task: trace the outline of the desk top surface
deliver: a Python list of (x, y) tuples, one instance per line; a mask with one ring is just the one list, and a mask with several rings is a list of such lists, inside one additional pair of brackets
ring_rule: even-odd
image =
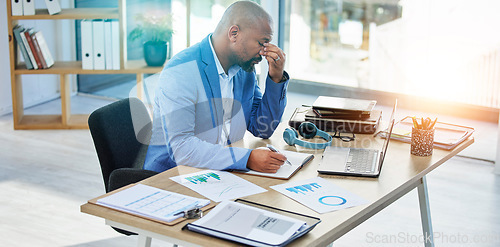
[[(270, 144), (285, 150), (311, 153), (315, 155), (314, 159), (288, 180), (284, 180), (234, 173), (239, 176), (268, 190), (267, 192), (245, 197), (243, 199), (316, 217), (322, 220), (311, 232), (291, 243), (290, 246), (311, 246), (326, 245), (332, 242), (417, 186), (420, 182), (421, 178), (440, 165), (454, 156), (474, 142), (472, 137), (466, 140), (454, 149), (450, 151), (435, 149), (432, 156), (424, 157), (415, 156), (410, 154), (410, 144), (396, 141), (390, 142), (380, 176), (376, 178), (366, 178), (318, 174), (317, 169), (321, 160), (322, 150), (314, 150), (289, 146), (282, 140), (282, 134), (286, 124), (282, 123), (270, 139), (262, 139), (254, 137), (247, 132), (244, 139), (232, 145), (252, 149)], [(321, 177), (368, 200), (368, 204), (323, 214), (319, 214), (305, 206), (283, 195), (269, 187), (274, 185), (317, 177)], [(128, 214), (93, 204), (87, 203), (81, 206), (81, 211), (96, 216), (178, 239), (180, 245), (184, 241), (204, 246), (235, 246), (237, 244), (181, 229), (185, 224), (195, 220), (187, 220), (176, 225), (169, 226)], [(167, 190), (196, 197), (205, 198), (197, 193), (169, 179), (169, 177), (195, 172), (201, 169), (183, 166), (179, 166), (142, 181), (141, 183)], [(335, 138), (331, 145), (361, 148), (381, 148), (384, 139), (370, 135), (364, 135), (356, 134), (356, 140), (352, 142), (343, 142)]]

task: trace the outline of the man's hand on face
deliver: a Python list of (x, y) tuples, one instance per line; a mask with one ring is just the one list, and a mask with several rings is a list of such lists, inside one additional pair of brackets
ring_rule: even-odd
[(267, 60), (269, 65), (269, 75), (271, 79), (275, 82), (279, 83), (282, 80), (284, 71), (284, 67), (286, 59), (286, 54), (278, 47), (277, 46), (270, 43), (264, 43), (264, 48), (260, 51), (260, 55), (264, 56)]
[(276, 173), (279, 168), (285, 163), (286, 157), (282, 154), (274, 152), (264, 149), (255, 149), (251, 151), (249, 158), (247, 162), (247, 168), (260, 172), (271, 173)]

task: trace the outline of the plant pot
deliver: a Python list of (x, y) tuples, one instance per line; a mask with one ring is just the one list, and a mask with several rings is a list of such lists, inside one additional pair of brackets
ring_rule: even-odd
[(145, 42), (143, 47), (144, 53), (144, 57), (147, 65), (150, 66), (155, 66), (153, 67), (161, 66), (165, 63), (167, 56), (169, 42), (155, 41), (147, 41), (149, 42)]

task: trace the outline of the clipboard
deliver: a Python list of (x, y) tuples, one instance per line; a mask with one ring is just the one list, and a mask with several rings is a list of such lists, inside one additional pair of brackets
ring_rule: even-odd
[[(88, 203), (96, 205), (100, 207), (101, 207), (119, 212), (125, 213), (129, 215), (131, 215), (149, 220), (166, 225), (171, 226), (172, 226), (181, 222), (187, 219), (181, 216), (181, 217), (176, 219), (169, 222), (158, 219), (141, 214), (139, 214), (132, 212), (111, 207), (100, 204), (97, 202), (98, 200), (114, 194), (132, 187), (138, 184), (139, 183), (135, 183), (123, 187), (114, 191), (110, 192), (106, 194), (90, 200), (89, 199)], [(203, 212), (207, 211), (215, 206), (215, 203), (211, 200), (209, 204), (205, 206), (200, 208)]]
[(261, 204), (243, 199), (236, 199), (235, 202), (243, 203), (244, 204), (277, 213), (284, 215), (304, 221), (310, 226), (301, 236), (312, 230), (315, 226), (321, 222), (319, 218), (298, 213), (285, 210), (266, 205)]
[[(273, 207), (242, 199), (236, 199), (235, 202), (241, 203), (246, 205), (279, 214), (306, 222), (308, 226), (307, 228), (295, 234), (291, 237), (285, 241), (277, 245), (274, 245), (245, 238), (228, 233), (206, 228), (202, 226), (196, 225), (196, 227), (212, 231), (222, 235), (247, 241), (246, 243), (247, 245), (249, 240), (253, 245), (260, 246), (267, 246), (271, 247), (278, 246), (285, 246), (304, 235), (311, 231), (315, 226), (321, 222), (319, 218), (302, 214), (281, 209)], [(193, 222), (185, 225), (182, 229), (198, 232), (189, 228), (193, 226)], [(241, 244), (240, 242), (222, 237), (219, 237), (229, 241), (235, 242)], [(212, 235), (207, 233), (201, 232), (197, 233), (208, 235), (206, 236), (210, 236)]]

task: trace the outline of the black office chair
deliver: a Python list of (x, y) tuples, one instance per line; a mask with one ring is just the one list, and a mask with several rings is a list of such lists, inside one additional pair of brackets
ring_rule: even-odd
[[(109, 192), (132, 183), (135, 183), (157, 174), (157, 172), (142, 169), (144, 162), (152, 129), (152, 124), (151, 119), (144, 104), (138, 98), (127, 98), (110, 104), (95, 110), (89, 117), (88, 121), (89, 127), (94, 143), (100, 164), (106, 192)], [(135, 233), (112, 227), (117, 231), (126, 235), (135, 235)]]

